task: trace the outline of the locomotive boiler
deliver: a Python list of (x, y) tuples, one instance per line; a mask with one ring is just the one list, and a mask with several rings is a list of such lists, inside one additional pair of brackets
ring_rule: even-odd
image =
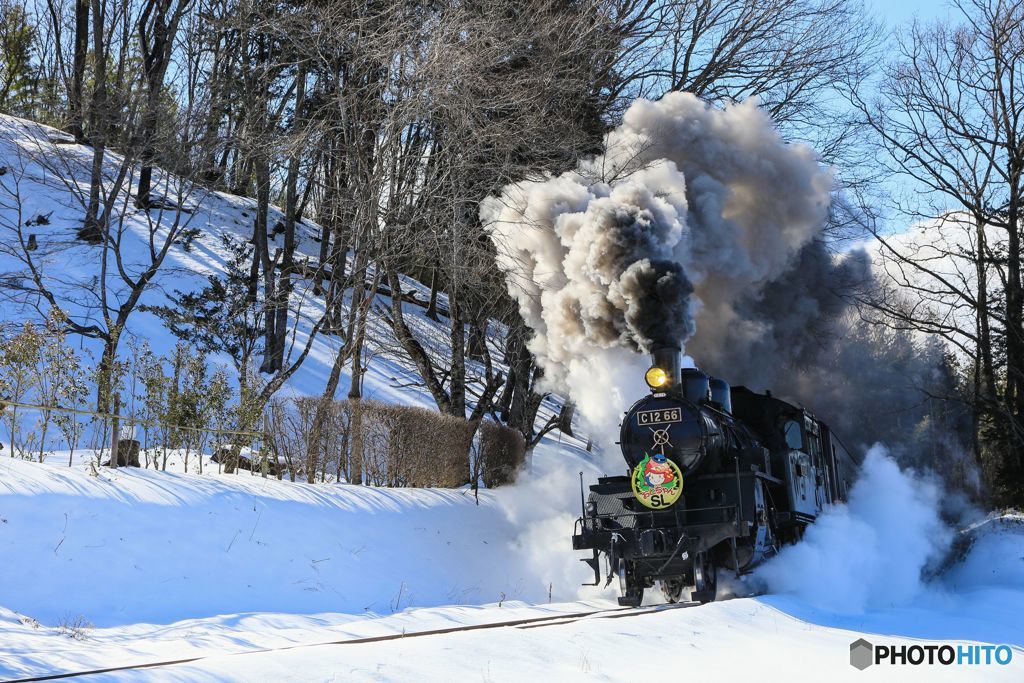
[(720, 568), (743, 574), (778, 551), (781, 544), (795, 542), (826, 506), (846, 499), (857, 465), (826, 424), (800, 406), (710, 377), (694, 368), (680, 368), (678, 348), (659, 348), (652, 354), (653, 364), (644, 377), (651, 390), (623, 415), (619, 443), (626, 465), (626, 475), (601, 477), (590, 489), (572, 537), (574, 549), (592, 551), (585, 560), (594, 571), (594, 585), (619, 579), (620, 605), (639, 606), (646, 590), (657, 584), (669, 603), (687, 599), (707, 603), (715, 598)]

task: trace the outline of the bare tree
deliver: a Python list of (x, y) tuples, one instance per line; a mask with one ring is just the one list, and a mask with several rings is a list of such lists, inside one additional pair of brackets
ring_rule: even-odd
[(897, 57), (886, 67), (877, 101), (867, 101), (853, 94), (864, 121), (878, 137), (882, 153), (880, 159), (892, 173), (908, 180), (908, 197), (896, 196), (896, 209), (919, 225), (906, 236), (894, 237), (875, 230), (881, 258), (895, 286), (884, 288), (864, 302), (875, 319), (893, 326), (939, 336), (960, 350), (970, 363), (977, 454), (1001, 503), (1020, 503), (1024, 476), (1024, 292), (1021, 281), (1021, 220), (1024, 207), (1024, 125), (1019, 113), (1024, 96), (1024, 10), (1019, 3), (996, 0), (973, 0), (956, 3), (957, 23), (913, 24), (901, 38)]
[[(11, 285), (2, 293), (5, 299), (36, 310), (41, 319), (57, 314), (71, 332), (103, 342), (97, 388), (97, 411), (107, 413), (110, 407), (110, 378), (123, 334), (144, 293), (150, 288), (171, 249), (192, 218), (187, 204), (194, 199), (196, 187), (186, 179), (167, 177), (161, 180), (168, 195), (174, 196), (174, 205), (151, 214), (136, 215), (130, 209), (125, 184), (132, 162), (127, 158), (112, 157), (112, 163), (100, 166), (101, 189), (100, 242), (94, 246), (83, 245), (73, 235), (53, 233), (38, 241), (30, 239), (31, 221), (19, 219), (29, 186), (37, 192), (42, 181), (77, 198), (79, 211), (93, 200), (69, 190), (80, 188), (80, 179), (89, 175), (95, 167), (95, 156), (81, 149), (56, 144), (43, 129), (30, 126), (24, 131), (30, 141), (17, 148), (11, 171), (0, 179), (0, 203), (15, 212), (1, 221), (3, 251), (18, 267), (5, 275)], [(100, 264), (97, 276), (69, 277), (61, 259), (66, 258), (70, 250), (84, 250)]]
[[(69, 112), (69, 127), (76, 140), (84, 141), (84, 84), (89, 38), (89, 24), (90, 0), (74, 0), (75, 21), (74, 26), (74, 47), (71, 78), (68, 96)], [(54, 20), (54, 25), (59, 25), (59, 21)], [(50, 11), (53, 12), (53, 4)]]
[[(400, 351), (407, 356), (442, 411), (465, 417), (467, 406), (467, 350), (484, 362), (485, 376), (471, 419), (485, 411), (503, 379), (490, 362), (486, 342), (487, 321), (504, 295), (504, 286), (491, 267), (493, 257), (477, 218), (477, 202), (507, 182), (539, 169), (562, 170), (588, 149), (595, 149), (602, 129), (600, 87), (594, 84), (617, 44), (613, 29), (594, 8), (573, 9), (549, 2), (535, 2), (507, 13), (496, 3), (439, 5), (435, 12), (409, 11), (382, 20), (379, 15), (367, 17), (363, 26), (375, 32), (359, 54), (356, 84), (345, 90), (343, 111), (358, 122), (359, 136), (344, 127), (337, 132), (345, 144), (344, 180), (350, 191), (347, 212), (361, 245), (372, 247), (377, 266), (384, 269), (391, 307), (377, 309), (391, 328)], [(432, 279), (429, 313), (436, 317), (438, 294), (443, 289), (449, 336), (442, 344), (422, 339), (402, 309), (409, 295), (402, 273)], [(356, 272), (364, 269), (369, 251), (364, 248), (355, 251)], [(353, 354), (353, 377), (358, 379), (358, 346)], [(371, 140), (365, 136), (367, 128), (378, 131)], [(353, 301), (361, 294), (357, 283)]]
[(633, 19), (619, 60), (617, 92), (628, 96), (656, 98), (669, 91), (687, 91), (713, 102), (739, 101), (754, 96), (789, 136), (808, 140), (828, 160), (843, 152), (853, 122), (838, 104), (838, 85), (867, 70), (867, 59), (878, 46), (881, 31), (857, 0), (665, 0), (641, 9), (643, 20)]
[(181, 20), (192, 4), (192, 0), (144, 0), (141, 12), (137, 22), (137, 31), (144, 78), (145, 96), (141, 124), (138, 130), (138, 144), (141, 163), (136, 194), (136, 205), (142, 208), (149, 208), (152, 204), (151, 190), (152, 182), (152, 166), (155, 154), (154, 148), (158, 119), (161, 110), (160, 101), (166, 73), (171, 61), (173, 47)]

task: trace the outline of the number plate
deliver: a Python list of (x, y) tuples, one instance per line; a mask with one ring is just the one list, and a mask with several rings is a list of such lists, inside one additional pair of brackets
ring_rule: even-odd
[(677, 407), (657, 410), (637, 411), (636, 416), (638, 425), (643, 426), (674, 423), (681, 422), (681, 409)]

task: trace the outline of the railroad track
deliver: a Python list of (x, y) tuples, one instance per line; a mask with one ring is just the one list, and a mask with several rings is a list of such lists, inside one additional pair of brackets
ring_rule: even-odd
[[(409, 638), (424, 637), (471, 631), (510, 628), (526, 629), (570, 624), (589, 619), (605, 619), (643, 616), (696, 605), (698, 603), (679, 603), (646, 607), (621, 607), (549, 616), (466, 625), (419, 631), (396, 633), (378, 636), (350, 638), (340, 640), (294, 644), (280, 647), (246, 650), (228, 653), (228, 656), (240, 656), (285, 651), (312, 647), (368, 644)], [(192, 657), (141, 663), (78, 671), (49, 673), (14, 679), (8, 679), (2, 683), (25, 683), (57, 680), (124, 671), (138, 671), (172, 666), (200, 661), (221, 655), (209, 654)]]

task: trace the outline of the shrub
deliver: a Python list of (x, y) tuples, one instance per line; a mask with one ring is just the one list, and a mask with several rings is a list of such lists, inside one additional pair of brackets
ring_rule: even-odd
[(483, 482), (489, 489), (514, 482), (516, 476), (525, 459), (525, 439), (520, 431), (491, 421), (485, 421), (480, 425), (479, 452)]
[(362, 400), (360, 412), (363, 420), (363, 457), (368, 483), (391, 486), (418, 486), (456, 487), (467, 483), (469, 478), (469, 452), (476, 425), (459, 418), (418, 407), (390, 405)]
[(293, 478), (298, 474), (308, 481), (326, 481), (329, 472), (338, 480), (384, 486), (457, 487), (469, 482), (469, 453), (476, 429), (476, 423), (422, 408), (391, 405), (370, 400), (332, 401), (316, 398), (280, 398), (270, 404), (270, 438), (274, 449)]

